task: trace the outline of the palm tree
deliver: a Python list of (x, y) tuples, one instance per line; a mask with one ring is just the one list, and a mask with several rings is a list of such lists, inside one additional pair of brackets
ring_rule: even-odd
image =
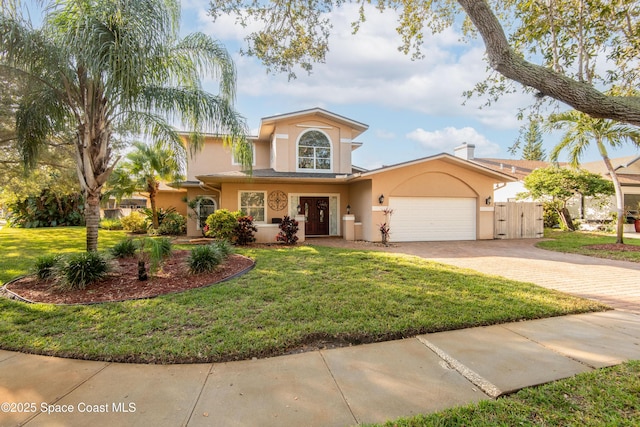
[(551, 126), (557, 129), (565, 129), (566, 132), (559, 143), (554, 148), (550, 157), (552, 162), (556, 162), (561, 151), (565, 149), (569, 149), (570, 163), (575, 166), (579, 165), (579, 161), (591, 142), (595, 143), (603, 160), (614, 185), (617, 211), (616, 243), (623, 243), (624, 209), (624, 198), (620, 182), (607, 152), (607, 146), (614, 148), (622, 146), (626, 141), (640, 147), (640, 130), (636, 127), (615, 122), (610, 120), (593, 118), (581, 112), (573, 110), (567, 112), (551, 115), (550, 120)]
[[(28, 84), (16, 114), (16, 127), (18, 144), (26, 165), (33, 167), (48, 136), (62, 129), (73, 128), (78, 175), (85, 200), (85, 214), (87, 227), (86, 246), (89, 251), (97, 250), (100, 199), (103, 187), (119, 159), (114, 153), (114, 136), (126, 136), (123, 130), (136, 134), (144, 134), (154, 140), (164, 141), (186, 157), (185, 147), (177, 131), (169, 123), (179, 122), (190, 131), (189, 148), (194, 151), (201, 147), (203, 131), (226, 134), (226, 142), (251, 150), (245, 136), (247, 132), (244, 120), (233, 108), (236, 75), (233, 63), (225, 48), (204, 34), (196, 33), (179, 39), (180, 2), (176, 0), (57, 0), (46, 8), (42, 28), (33, 28), (28, 21), (3, 11), (0, 21), (0, 65), (20, 73)], [(200, 77), (207, 74), (219, 81), (219, 95), (213, 95), (202, 90)]]
[(107, 184), (113, 189), (110, 193), (118, 197), (138, 192), (144, 192), (148, 193), (153, 218), (152, 225), (154, 229), (158, 229), (159, 225), (156, 203), (156, 198), (161, 181), (179, 182), (183, 180), (182, 172), (184, 168), (181, 156), (172, 147), (158, 142), (147, 144), (140, 142), (133, 142), (135, 150), (126, 155), (126, 159), (115, 169)]

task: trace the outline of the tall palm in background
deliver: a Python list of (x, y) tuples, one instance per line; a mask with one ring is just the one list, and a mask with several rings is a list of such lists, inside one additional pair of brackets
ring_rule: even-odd
[[(114, 139), (126, 131), (164, 142), (186, 157), (185, 148), (178, 133), (170, 124), (177, 121), (190, 132), (189, 146), (193, 151), (200, 148), (204, 131), (224, 134), (227, 142), (250, 152), (244, 119), (233, 109), (236, 72), (232, 61), (225, 48), (204, 34), (195, 33), (179, 39), (180, 2), (175, 0), (60, 0), (51, 2), (45, 10), (42, 28), (35, 28), (27, 21), (13, 13), (3, 13), (0, 19), (0, 65), (19, 72), (28, 83), (16, 115), (16, 128), (18, 145), (26, 165), (33, 166), (49, 136), (63, 129), (73, 128), (78, 175), (85, 198), (85, 213), (87, 228), (87, 250), (97, 250), (98, 242), (99, 207), (102, 189), (119, 159), (114, 153)], [(207, 74), (219, 82), (219, 95), (213, 95), (202, 90), (200, 78)]]
[(134, 150), (128, 153), (125, 160), (120, 163), (108, 180), (108, 185), (113, 189), (109, 192), (116, 197), (129, 196), (137, 192), (147, 192), (150, 201), (152, 214), (152, 227), (157, 230), (159, 226), (156, 199), (161, 181), (176, 182), (184, 180), (182, 173), (184, 169), (183, 158), (172, 147), (159, 142), (147, 144), (140, 142), (133, 142)]
[(563, 113), (552, 115), (549, 120), (552, 127), (558, 129), (562, 129), (566, 131), (560, 142), (554, 148), (550, 156), (551, 161), (555, 162), (563, 150), (568, 150), (570, 162), (573, 166), (578, 166), (580, 159), (592, 142), (596, 145), (614, 185), (616, 201), (617, 214), (616, 243), (623, 243), (623, 230), (625, 217), (624, 212), (624, 197), (619, 179), (609, 157), (607, 146), (614, 148), (620, 147), (625, 143), (631, 143), (640, 147), (640, 128), (604, 119), (596, 119), (577, 111), (573, 110)]

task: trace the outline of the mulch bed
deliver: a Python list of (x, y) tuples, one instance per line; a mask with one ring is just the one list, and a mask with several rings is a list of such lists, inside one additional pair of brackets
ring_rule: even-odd
[(621, 244), (617, 244), (601, 244), (584, 246), (585, 249), (601, 251), (615, 251), (619, 252), (623, 251), (634, 252), (640, 252), (640, 246), (636, 245)]
[(170, 258), (165, 261), (161, 270), (146, 281), (137, 280), (138, 267), (136, 257), (120, 259), (114, 261), (113, 271), (104, 279), (90, 285), (83, 290), (62, 290), (58, 284), (51, 280), (39, 280), (34, 276), (26, 276), (7, 283), (5, 289), (9, 291), (9, 295), (30, 302), (37, 302), (57, 304), (87, 304), (120, 301), (155, 297), (161, 295), (179, 292), (211, 285), (236, 276), (250, 270), (254, 265), (254, 261), (241, 255), (230, 255), (214, 272), (195, 275), (189, 274), (187, 260), (190, 250), (173, 251)]

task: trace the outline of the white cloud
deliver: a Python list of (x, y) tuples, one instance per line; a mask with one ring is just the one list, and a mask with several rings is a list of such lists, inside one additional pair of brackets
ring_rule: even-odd
[(396, 138), (396, 134), (392, 132), (388, 131), (384, 129), (376, 129), (375, 132), (375, 136), (380, 139), (383, 140), (391, 140)]
[[(414, 61), (398, 50), (402, 40), (395, 30), (397, 26), (397, 14), (390, 9), (380, 14), (374, 6), (366, 5), (367, 20), (356, 35), (352, 34), (351, 23), (358, 17), (358, 5), (346, 4), (332, 12), (331, 21), (333, 25), (326, 63), (315, 65), (311, 76), (301, 71), (296, 80), (288, 81), (286, 74), (267, 75), (264, 67), (254, 58), (235, 56), (238, 73), (238, 94), (250, 97), (277, 97), (306, 108), (310, 106), (363, 104), (414, 112), (434, 116), (455, 116), (475, 119), (493, 128), (512, 129), (520, 126), (514, 118), (517, 108), (527, 105), (528, 101), (520, 94), (509, 95), (493, 106), (483, 109), (476, 108), (484, 102), (480, 99), (469, 100), (464, 107), (462, 92), (470, 89), (487, 74), (486, 64), (483, 60), (484, 46), (480, 44), (465, 44), (460, 41), (460, 35), (450, 27), (439, 34), (425, 34), (423, 50), (424, 59)], [(232, 53), (245, 46), (244, 37), (262, 26), (253, 22), (246, 28), (238, 25), (233, 17), (221, 17), (214, 23), (207, 13), (205, 4), (199, 11), (197, 25), (203, 31), (222, 41)], [(190, 0), (191, 4), (196, 4), (198, 0)]]
[(407, 134), (407, 138), (419, 142), (421, 146), (431, 151), (453, 153), (454, 148), (464, 143), (472, 144), (476, 146), (475, 154), (478, 156), (490, 157), (500, 153), (500, 146), (492, 142), (473, 128), (469, 127), (465, 127), (460, 129), (452, 127), (447, 127), (441, 130), (429, 131), (419, 128)]

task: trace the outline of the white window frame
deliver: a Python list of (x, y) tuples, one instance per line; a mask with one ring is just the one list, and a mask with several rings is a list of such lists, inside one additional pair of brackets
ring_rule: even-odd
[[(327, 133), (321, 129), (317, 128), (311, 128), (301, 133), (298, 137), (295, 148), (296, 152), (296, 172), (306, 172), (329, 173), (333, 173), (333, 165), (334, 145), (331, 139)], [(314, 168), (300, 168), (299, 159), (300, 161), (299, 151), (300, 145), (299, 147), (300, 141), (305, 134), (312, 131), (317, 131), (324, 135), (329, 143), (329, 169), (316, 169), (315, 166), (317, 158), (315, 156), (315, 151), (314, 154)]]
[[(252, 166), (256, 166), (256, 146), (254, 142), (250, 142), (252, 149)], [(231, 150), (231, 157), (232, 165), (235, 166), (241, 166), (241, 163), (237, 161), (235, 154), (235, 152), (232, 147)]]
[(207, 196), (201, 196), (197, 203), (196, 210), (197, 215), (196, 222), (196, 228), (197, 230), (201, 230), (203, 228), (200, 223), (201, 215), (200, 209), (201, 207), (201, 201), (203, 200), (207, 200), (213, 202), (214, 209), (214, 213), (218, 208), (217, 203), (215, 199), (211, 197)]
[(241, 202), (243, 193), (263, 193), (263, 201), (264, 205), (261, 207), (264, 211), (264, 220), (260, 221), (254, 219), (254, 223), (263, 223), (263, 224), (267, 222), (267, 191), (257, 190), (238, 190), (238, 209), (248, 215), (250, 215), (250, 213), (244, 210)]

